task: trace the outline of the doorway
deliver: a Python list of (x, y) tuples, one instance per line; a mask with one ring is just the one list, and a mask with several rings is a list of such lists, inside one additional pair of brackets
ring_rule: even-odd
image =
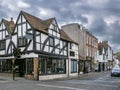
[(16, 59), (15, 62), (15, 71), (18, 75), (20, 77), (24, 77), (26, 68), (26, 64), (25, 59)]

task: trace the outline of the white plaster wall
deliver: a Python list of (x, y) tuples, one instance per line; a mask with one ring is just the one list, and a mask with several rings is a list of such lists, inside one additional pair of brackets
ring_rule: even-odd
[(6, 51), (8, 48), (8, 46), (10, 42), (10, 39), (7, 39), (6, 42)]
[(33, 41), (32, 41), (29, 46), (28, 48), (28, 52), (30, 50), (33, 50)]
[(30, 54), (21, 55), (21, 58), (29, 58), (38, 57), (38, 54), (32, 53), (28, 53)]
[(17, 35), (13, 35), (12, 38), (13, 43), (14, 41), (15, 46), (17, 46)]
[(41, 34), (41, 41), (42, 43), (46, 40), (48, 36), (44, 34)]
[(0, 55), (4, 55), (5, 54), (5, 50), (1, 50), (0, 53)]
[(58, 74), (54, 75), (47, 75), (39, 76), (39, 80), (46, 80), (57, 79), (67, 77), (67, 74)]

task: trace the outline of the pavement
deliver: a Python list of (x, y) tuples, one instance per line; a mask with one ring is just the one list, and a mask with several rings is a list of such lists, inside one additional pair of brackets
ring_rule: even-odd
[[(91, 72), (83, 74), (78, 75), (80, 76), (67, 77), (63, 78), (53, 79), (54, 80), (70, 80), (75, 79), (86, 78), (96, 76), (103, 73), (107, 73), (111, 71), (103, 71), (101, 72)], [(15, 77), (15, 80), (13, 80), (13, 77), (7, 76), (0, 76), (0, 82), (5, 81), (19, 81), (23, 80), (21, 81), (27, 80), (27, 79), (20, 77)], [(120, 80), (119, 81), (120, 83)]]

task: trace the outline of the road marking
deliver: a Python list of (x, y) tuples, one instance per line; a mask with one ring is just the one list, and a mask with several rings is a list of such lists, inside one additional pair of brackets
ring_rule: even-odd
[(7, 81), (0, 81), (0, 83), (5, 83), (9, 81)]
[(119, 86), (117, 86), (113, 85), (115, 86), (111, 85), (99, 84), (95, 84), (91, 82), (92, 83), (88, 82), (72, 82), (68, 81), (70, 82), (60, 81), (61, 82), (69, 83), (76, 84), (84, 84), (97, 86), (101, 86), (108, 87), (112, 87), (117, 88)]
[(70, 87), (60, 86), (51, 85), (43, 84), (38, 84), (36, 85), (47, 87), (59, 88), (63, 89), (76, 90), (88, 90), (86, 89), (82, 89)]
[(115, 83), (117, 81), (108, 81), (98, 80), (94, 80), (92, 81), (98, 82), (102, 82), (111, 83)]

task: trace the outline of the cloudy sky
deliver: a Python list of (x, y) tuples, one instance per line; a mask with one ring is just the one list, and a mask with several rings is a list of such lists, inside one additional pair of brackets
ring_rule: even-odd
[(120, 0), (0, 0), (0, 19), (5, 18), (9, 20), (10, 20), (10, 17), (14, 17), (14, 20), (16, 20), (20, 11), (22, 10), (32, 14), (42, 19), (47, 19), (53, 17), (55, 17), (56, 18), (59, 25), (60, 26), (65, 24), (74, 23), (78, 23), (83, 25), (84, 26), (95, 36), (101, 40), (108, 40), (109, 43), (115, 52), (120, 51)]

